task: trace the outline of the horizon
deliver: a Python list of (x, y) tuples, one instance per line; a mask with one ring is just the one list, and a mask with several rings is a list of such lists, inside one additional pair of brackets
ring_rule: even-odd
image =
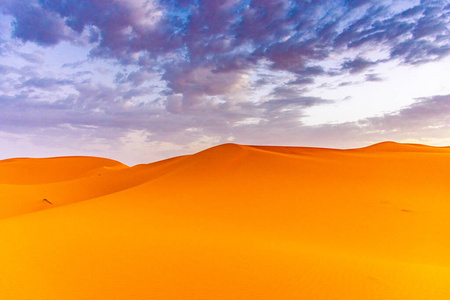
[(450, 84), (448, 80), (450, 67), (450, 5), (446, 0), (426, 1), (369, 1), (363, 0), (333, 1), (253, 0), (237, 1), (136, 0), (88, 1), (5, 0), (0, 5), (0, 160), (21, 157), (91, 156), (110, 158), (129, 165), (143, 164), (194, 153), (218, 145), (229, 143), (248, 145), (288, 146), (345, 149), (361, 148), (385, 141), (450, 147)]
[(417, 146), (437, 148), (450, 148), (450, 145), (442, 146), (436, 146), (424, 144), (410, 143), (402, 143), (394, 141), (384, 141), (360, 147), (346, 148), (319, 147), (307, 146), (297, 146), (275, 145), (271, 145), (241, 144), (230, 142), (216, 145), (191, 153), (187, 153), (165, 158), (156, 161), (146, 162), (142, 162), (135, 164), (127, 164), (127, 163), (113, 158), (97, 156), (85, 155), (80, 155), (72, 156), (68, 155), (44, 157), (15, 157), (0, 159), (0, 162), (9, 160), (22, 159), (43, 159), (66, 158), (74, 157), (85, 158), (98, 158), (105, 159), (118, 162), (125, 165), (129, 167), (134, 167), (140, 165), (147, 165), (164, 161), (169, 160), (180, 157), (195, 155), (213, 148), (226, 146), (231, 145), (249, 147), (256, 147), (254, 148), (262, 147), (285, 148), (307, 149), (324, 150), (337, 150), (348, 151), (365, 149), (388, 144), (392, 144), (398, 146)]

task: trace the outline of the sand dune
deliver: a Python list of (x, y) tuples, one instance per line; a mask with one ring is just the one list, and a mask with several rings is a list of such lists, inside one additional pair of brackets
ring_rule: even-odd
[(150, 166), (144, 165), (138, 165), (131, 168), (117, 162), (100, 158), (80, 157), (66, 157), (62, 158), (42, 159), (29, 159), (7, 160), (0, 162), (0, 198), (4, 200), (0, 201), (0, 219), (51, 208), (86, 200), (124, 190), (148, 181), (164, 173), (181, 158), (175, 158), (155, 163)]
[(450, 299), (450, 148), (387, 142), (363, 148), (348, 150), (294, 147), (222, 145), (192, 155), (131, 167), (107, 159), (78, 157), (46, 159), (23, 159), (0, 161), (0, 294), (3, 299), (444, 299)]
[(25, 158), (9, 159), (0, 161), (0, 183), (13, 184), (40, 184), (65, 181), (82, 177), (87, 176), (92, 172), (102, 168), (117, 169), (127, 167), (119, 162), (107, 159), (91, 157), (59, 157), (57, 158), (49, 158), (37, 159)]

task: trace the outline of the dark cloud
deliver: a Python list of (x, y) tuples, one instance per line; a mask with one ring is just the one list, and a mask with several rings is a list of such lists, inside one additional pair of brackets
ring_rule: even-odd
[(379, 77), (379, 74), (366, 74), (365, 77), (365, 81), (376, 82), (384, 81), (383, 80), (383, 78)]
[(370, 3), (372, 1), (366, 0), (347, 0), (346, 2), (348, 6), (353, 7), (358, 7), (363, 5), (366, 4)]
[(254, 87), (258, 88), (259, 87), (264, 86), (270, 83), (270, 80), (266, 78), (262, 78), (258, 79), (254, 84)]
[(79, 61), (72, 63), (66, 63), (61, 66), (63, 68), (72, 68), (74, 69), (80, 67), (86, 63), (87, 63), (87, 60), (82, 60), (84, 61)]
[(314, 82), (314, 78), (307, 77), (305, 78), (298, 78), (295, 80), (288, 82), (289, 85), (306, 85), (313, 84)]
[(391, 58), (399, 58), (403, 60), (403, 62), (410, 64), (418, 64), (438, 60), (450, 54), (450, 44), (438, 45), (426, 40), (408, 40), (393, 47), (391, 54)]
[(360, 57), (357, 58), (353, 60), (348, 60), (342, 64), (342, 70), (344, 70), (348, 71), (352, 74), (356, 73), (360, 73), (364, 71), (370, 67), (376, 64), (376, 63), (365, 59)]
[(438, 60), (450, 54), (450, 46), (449, 42), (450, 38), (449, 18), (450, 8), (446, 6), (444, 1), (429, 1), (421, 3), (420, 7), (415, 7), (416, 15), (419, 17), (410, 31), (412, 37), (393, 45), (391, 52), (391, 58), (401, 58), (404, 63), (415, 64)]
[(423, 13), (424, 9), (423, 6), (419, 5), (417, 5), (400, 13), (397, 15), (398, 19), (404, 18), (408, 18), (416, 16)]
[[(386, 28), (381, 28), (380, 20), (386, 12), (387, 8), (383, 6), (374, 5), (369, 7), (363, 16), (353, 21), (340, 32), (336, 37), (334, 41), (334, 47), (352, 48), (361, 46), (366, 43), (371, 41), (374, 37), (377, 39), (381, 39), (385, 36)], [(346, 16), (351, 18), (351, 15)], [(344, 21), (343, 19), (341, 23)]]
[(355, 84), (355, 82), (345, 81), (346, 82), (342, 82), (337, 85), (340, 87), (341, 87), (353, 85)]
[(148, 73), (144, 70), (140, 70), (138, 71), (134, 71), (127, 74), (122, 73), (120, 72), (116, 74), (115, 81), (117, 83), (130, 83), (133, 87), (137, 87), (141, 86), (144, 82), (150, 78), (150, 74)]
[(298, 70), (297, 71), (296, 73), (302, 76), (310, 76), (314, 77), (318, 76), (323, 75), (326, 73), (323, 67), (319, 66), (307, 66), (309, 67), (305, 67)]
[(70, 85), (74, 83), (73, 81), (69, 80), (60, 80), (52, 78), (48, 78), (42, 77), (44, 78), (32, 78), (27, 80), (21, 84), (21, 87), (30, 87), (48, 90), (54, 89), (58, 89), (62, 86), (66, 85)]
[(283, 109), (290, 108), (296, 108), (301, 109), (309, 107), (316, 106), (322, 104), (329, 104), (331, 101), (323, 99), (319, 97), (313, 97), (299, 96), (296, 98), (287, 98), (271, 100), (261, 103), (261, 107), (267, 108), (272, 114), (275, 111), (279, 111)]
[(248, 5), (241, 12), (241, 20), (236, 28), (237, 32), (237, 39), (244, 41), (254, 41), (258, 45), (264, 45), (273, 41), (289, 33), (289, 27), (296, 25), (289, 13), (290, 5), (289, 1), (277, 0), (274, 1), (260, 0), (249, 1)]
[(13, 26), (14, 26), (13, 36), (18, 38), (25, 42), (29, 41), (34, 42), (40, 45), (45, 46), (55, 45), (62, 40), (66, 39), (64, 24), (59, 15), (51, 11), (46, 10), (42, 7), (33, 1), (18, 0), (20, 1), (7, 1), (4, 5), (6, 9), (6, 12), (14, 16)]
[(356, 85), (363, 84), (367, 82), (380, 82), (384, 80), (384, 79), (379, 76), (379, 74), (370, 73), (365, 75), (363, 80), (351, 81), (345, 81), (341, 82), (336, 86), (341, 87)]
[[(319, 97), (303, 96), (302, 91), (294, 87), (281, 86), (274, 88), (272, 92), (268, 95), (271, 99), (264, 102), (256, 106), (265, 109), (264, 113), (268, 119), (276, 119), (276, 118), (286, 114), (285, 112), (292, 113), (294, 114), (294, 118), (298, 119), (302, 114), (302, 110), (306, 108), (323, 104), (328, 104), (333, 102)], [(274, 118), (269, 116), (277, 116)]]

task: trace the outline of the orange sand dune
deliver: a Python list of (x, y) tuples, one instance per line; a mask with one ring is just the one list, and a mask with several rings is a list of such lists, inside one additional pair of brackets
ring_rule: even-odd
[[(170, 159), (152, 164), (150, 168), (146, 165), (138, 165), (131, 168), (117, 162), (100, 158), (80, 157), (62, 157), (64, 158), (40, 159), (24, 159), (0, 161), (0, 199), (4, 199), (0, 203), (0, 219), (56, 207), (105, 195), (130, 188), (157, 177), (176, 165), (177, 160), (182, 160), (182, 157)], [(63, 182), (62, 178), (67, 178)]]
[[(358, 149), (348, 150), (290, 147), (223, 145), (192, 155), (130, 168), (113, 161), (90, 158), (19, 160), (16, 168), (10, 161), (0, 162), (0, 207), (3, 218), (0, 222), (0, 296), (4, 299), (450, 299), (450, 148), (403, 144), (389, 142)], [(40, 170), (55, 172), (42, 179)], [(55, 200), (53, 205), (41, 200), (44, 196)]]
[(58, 157), (56, 158), (45, 158), (41, 159), (27, 158), (7, 159), (0, 162), (0, 183), (13, 184), (38, 184), (64, 181), (86, 176), (93, 171), (102, 168), (117, 169), (127, 167), (116, 161), (101, 158), (89, 157)]

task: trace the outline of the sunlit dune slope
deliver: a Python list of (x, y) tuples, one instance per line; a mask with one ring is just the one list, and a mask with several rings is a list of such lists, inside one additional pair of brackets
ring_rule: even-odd
[(11, 208), (10, 202), (21, 197), (29, 199), (41, 187), (58, 195), (59, 205), (46, 204), (46, 210), (29, 209), (32, 203), (30, 199), (0, 220), (0, 294), (6, 299), (446, 299), (450, 298), (450, 148), (387, 142), (360, 149), (343, 150), (291, 147), (221, 145), (193, 155), (130, 168), (116, 163), (83, 171), (65, 171), (66, 180), (56, 182), (29, 180), (27, 184), (5, 183), (0, 186), (2, 206)]

